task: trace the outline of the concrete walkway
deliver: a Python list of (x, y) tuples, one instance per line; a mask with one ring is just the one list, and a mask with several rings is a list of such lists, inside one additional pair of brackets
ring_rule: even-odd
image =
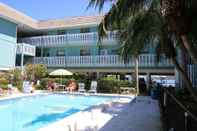
[(119, 112), (117, 116), (112, 118), (106, 125), (99, 130), (102, 131), (161, 131), (162, 129), (162, 127), (160, 117), (160, 113), (158, 103), (157, 101), (153, 100), (149, 97), (137, 97), (136, 101), (133, 101), (133, 102), (126, 105), (125, 106), (122, 110), (123, 111)]
[(160, 117), (160, 113), (158, 103), (157, 101), (153, 100), (149, 97), (137, 97), (136, 101), (129, 102), (119, 101), (120, 102), (107, 103), (97, 106), (95, 106), (87, 110), (77, 113), (55, 123), (51, 124), (46, 127), (40, 129), (39, 131), (55, 131), (53, 130), (60, 131), (161, 131), (162, 126), (161, 124)]

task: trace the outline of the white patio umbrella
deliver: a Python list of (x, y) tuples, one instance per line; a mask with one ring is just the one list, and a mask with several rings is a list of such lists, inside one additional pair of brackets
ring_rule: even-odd
[(63, 69), (58, 69), (54, 71), (49, 74), (49, 75), (54, 76), (66, 76), (73, 75), (73, 73), (67, 70)]
[(62, 76), (68, 76), (73, 75), (73, 73), (67, 70), (63, 69), (58, 69), (56, 70), (55, 70), (48, 75), (53, 76), (61, 76), (61, 85), (62, 83)]

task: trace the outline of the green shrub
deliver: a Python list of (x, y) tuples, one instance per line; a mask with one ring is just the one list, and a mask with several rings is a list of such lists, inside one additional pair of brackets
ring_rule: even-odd
[(35, 85), (35, 89), (38, 90), (45, 90), (45, 87), (44, 89), (42, 85)]
[(135, 87), (135, 82), (130, 82), (126, 80), (122, 80), (118, 81), (118, 86), (121, 87)]
[(47, 84), (49, 80), (49, 78), (44, 78), (40, 80), (40, 86), (35, 88), (37, 89), (38, 88), (40, 90), (46, 90), (47, 88)]
[(118, 81), (114, 80), (112, 80), (102, 79), (98, 81), (98, 92), (107, 93), (118, 93), (119, 91)]
[(16, 87), (17, 87), (19, 91), (23, 91), (23, 81), (21, 80), (17, 81), (12, 85)]
[(120, 93), (120, 87), (134, 87), (134, 83), (132, 83), (128, 81), (119, 80), (114, 77), (107, 77), (103, 78), (102, 77), (99, 81), (98, 79), (98, 92), (105, 93)]
[(9, 84), (9, 81), (8, 80), (4, 78), (0, 78), (0, 84), (5, 85)]
[(47, 68), (45, 65), (41, 64), (28, 64), (26, 65), (25, 66), (25, 73), (27, 77), (28, 80), (38, 80), (47, 76), (48, 75)]
[(8, 89), (8, 85), (6, 84), (1, 84), (0, 87), (1, 88), (4, 90), (7, 90)]

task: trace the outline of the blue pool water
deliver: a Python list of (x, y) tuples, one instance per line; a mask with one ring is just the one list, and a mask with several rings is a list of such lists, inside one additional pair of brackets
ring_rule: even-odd
[(14, 99), (0, 101), (0, 131), (34, 131), (51, 123), (64, 118), (75, 113), (88, 108), (89, 107), (93, 105), (100, 104), (106, 101), (114, 99), (119, 99), (116, 97), (112, 97), (90, 96), (81, 96), (79, 95), (77, 96), (69, 95), (53, 94), (51, 95), (39, 95), (30, 97), (26, 97)]

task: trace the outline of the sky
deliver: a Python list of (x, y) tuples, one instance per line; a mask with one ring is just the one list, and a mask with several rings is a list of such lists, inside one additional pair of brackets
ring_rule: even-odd
[[(94, 9), (94, 8), (87, 9), (88, 3), (89, 0), (0, 0), (0, 2), (1, 2), (29, 16), (30, 16), (35, 19), (40, 20), (56, 19), (61, 18), (65, 18), (77, 16), (97, 15), (99, 14), (99, 11)], [(107, 4), (104, 9), (101, 13), (105, 13), (109, 10), (110, 6), (111, 5)]]

